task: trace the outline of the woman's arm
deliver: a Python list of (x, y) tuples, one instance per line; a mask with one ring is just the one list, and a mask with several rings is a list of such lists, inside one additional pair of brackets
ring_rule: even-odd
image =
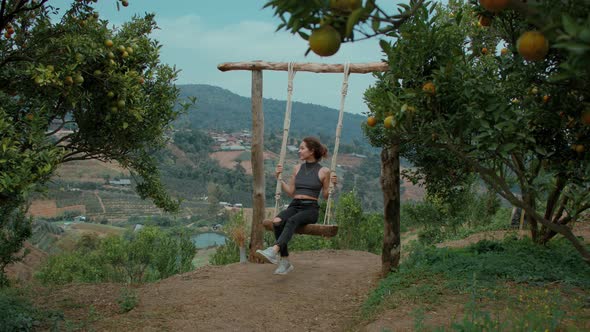
[(331, 174), (330, 169), (327, 167), (322, 167), (322, 169), (320, 169), (320, 181), (323, 183), (322, 192), (325, 201), (326, 200), (327, 200), (329, 196), (329, 192), (330, 182), (334, 182), (334, 187), (337, 183), (337, 177), (335, 173)]
[[(297, 164), (294, 168), (293, 173), (288, 182), (281, 180), (281, 187), (282, 191), (286, 193), (289, 197), (293, 197), (294, 196), (295, 188), (295, 177), (298, 172), (301, 165)], [(278, 178), (279, 174), (282, 173), (282, 169), (283, 169), (282, 165), (278, 165), (276, 169), (276, 177)]]

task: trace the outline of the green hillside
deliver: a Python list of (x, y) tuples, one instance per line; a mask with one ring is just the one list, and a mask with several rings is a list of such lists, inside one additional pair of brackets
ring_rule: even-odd
[[(193, 85), (178, 85), (181, 92), (181, 99), (188, 97), (197, 97), (196, 106), (187, 114), (181, 117), (177, 123), (178, 127), (187, 127), (205, 129), (214, 129), (230, 132), (243, 129), (249, 129), (251, 125), (251, 103), (250, 98), (240, 96), (225, 89), (216, 86), (197, 84)], [(338, 118), (338, 110), (313, 104), (294, 102), (292, 106), (291, 137), (301, 137), (311, 135), (318, 136), (328, 143), (334, 137)], [(264, 99), (263, 104), (265, 127), (265, 135), (275, 132), (282, 133), (286, 100)], [(341, 139), (343, 143), (369, 146), (363, 136), (360, 125), (366, 118), (362, 115), (344, 113)]]

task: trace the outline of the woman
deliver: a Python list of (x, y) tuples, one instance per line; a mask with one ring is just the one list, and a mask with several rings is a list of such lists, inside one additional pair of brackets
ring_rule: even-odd
[[(316, 137), (305, 137), (299, 147), (299, 158), (304, 162), (295, 166), (293, 173), (288, 183), (281, 181), (281, 189), (293, 199), (288, 208), (278, 214), (273, 220), (273, 225), (276, 241), (274, 245), (264, 250), (257, 250), (258, 253), (272, 263), (279, 265), (274, 274), (284, 275), (295, 269), (288, 259), (288, 249), (287, 245), (298, 227), (305, 224), (316, 223), (319, 215), (319, 207), (318, 200), (321, 190), (324, 199), (328, 199), (330, 180), (336, 185), (337, 179), (336, 174), (330, 175), (330, 169), (319, 164), (319, 161), (327, 156), (327, 149)], [(277, 165), (275, 176), (279, 177), (283, 170), (282, 165)]]

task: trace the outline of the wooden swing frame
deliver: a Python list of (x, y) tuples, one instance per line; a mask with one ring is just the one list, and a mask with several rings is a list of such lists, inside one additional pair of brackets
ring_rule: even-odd
[[(218, 64), (218, 69), (223, 72), (227, 71), (244, 70), (252, 72), (251, 100), (252, 108), (252, 134), (251, 157), (253, 180), (253, 206), (251, 236), (249, 255), (250, 261), (259, 261), (256, 255), (256, 250), (262, 248), (264, 228), (272, 231), (272, 220), (265, 220), (265, 193), (264, 160), (263, 156), (264, 148), (263, 142), (264, 132), (263, 97), (263, 70), (284, 71), (289, 71), (289, 63), (283, 62), (250, 61), (252, 62), (234, 62)], [(301, 72), (328, 73), (344, 73), (345, 65), (341, 64), (293, 63), (293, 70)], [(329, 237), (336, 235), (338, 229), (336, 225), (309, 224), (297, 229), (296, 233), (300, 234), (317, 235)], [(365, 74), (376, 72), (383, 72), (389, 69), (388, 64), (383, 62), (348, 64), (349, 73)]]

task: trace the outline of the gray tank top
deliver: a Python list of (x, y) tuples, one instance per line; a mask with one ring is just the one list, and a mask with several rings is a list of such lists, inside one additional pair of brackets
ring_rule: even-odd
[(313, 163), (303, 163), (300, 168), (300, 169), (295, 178), (295, 190), (294, 195), (300, 194), (318, 198), (323, 185), (319, 178), (319, 170), (323, 167), (317, 162)]

